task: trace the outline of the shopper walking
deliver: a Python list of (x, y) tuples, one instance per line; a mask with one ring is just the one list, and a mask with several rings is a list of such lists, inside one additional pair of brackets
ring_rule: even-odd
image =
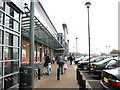
[(47, 75), (50, 75), (51, 73), (51, 60), (48, 53), (48, 55), (45, 54), (45, 61), (44, 65), (47, 69)]
[(59, 70), (60, 69), (62, 75), (64, 72), (63, 66), (64, 64), (64, 60), (61, 54), (60, 54), (56, 60), (58, 65)]
[(73, 61), (72, 55), (71, 54), (69, 58), (70, 62), (70, 65), (72, 65), (72, 61)]

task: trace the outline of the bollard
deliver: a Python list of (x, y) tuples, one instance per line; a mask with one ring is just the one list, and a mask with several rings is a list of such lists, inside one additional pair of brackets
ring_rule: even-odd
[(81, 80), (79, 84), (79, 90), (86, 90), (86, 81), (85, 80)]
[(81, 87), (84, 89), (82, 90), (86, 90), (86, 81), (84, 80), (82, 80), (82, 82)]
[(41, 70), (42, 69), (38, 68), (38, 80), (42, 79), (41, 78)]
[(78, 82), (79, 85), (81, 85), (83, 78), (82, 80), (82, 75), (79, 75)]
[(78, 67), (76, 70), (76, 80), (79, 80), (80, 71)]
[(58, 67), (57, 72), (57, 80), (60, 80), (60, 69)]

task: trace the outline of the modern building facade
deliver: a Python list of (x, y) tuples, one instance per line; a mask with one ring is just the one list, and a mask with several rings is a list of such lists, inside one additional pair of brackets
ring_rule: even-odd
[[(21, 39), (21, 21), (22, 7), (17, 4), (19, 3), (13, 2), (2, 2), (5, 0), (0, 0), (0, 89), (6, 89), (12, 87), (12, 88), (18, 86), (19, 84), (19, 75), (20, 59), (20, 55)], [(22, 4), (23, 3), (21, 0), (19, 4)]]
[[(0, 0), (0, 89), (6, 89), (19, 87), (19, 71), (21, 64), (29, 64), (30, 60), (29, 58), (30, 54), (29, 52), (30, 46), (30, 10), (28, 6), (22, 1), (24, 0), (7, 0), (9, 1)], [(57, 40), (57, 33), (58, 33), (48, 16), (41, 4), (40, 2), (36, 2), (35, 5), (36, 8), (35, 9), (39, 15), (34, 16), (34, 30), (35, 34), (34, 45), (34, 64), (39, 64), (42, 62), (44, 62), (44, 54), (50, 54), (51, 58), (54, 57), (55, 57), (56, 52), (58, 52), (60, 51), (56, 49), (63, 48), (63, 47)], [(37, 16), (41, 16), (42, 17), (37, 17)]]

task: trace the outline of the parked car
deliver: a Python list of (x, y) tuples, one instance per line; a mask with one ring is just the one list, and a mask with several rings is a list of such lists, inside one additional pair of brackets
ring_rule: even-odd
[(105, 69), (106, 65), (112, 60), (116, 60), (118, 58), (108, 58), (106, 59), (105, 59), (101, 61), (93, 63), (92, 64), (91, 72), (93, 75), (97, 75), (101, 76), (102, 70)]
[(75, 57), (75, 59), (74, 63), (77, 64), (78, 64), (79, 61), (82, 61), (83, 58), (87, 56), (82, 56), (80, 57)]
[[(84, 70), (88, 70), (89, 68), (89, 60), (87, 61), (82, 61), (78, 62), (78, 67)], [(100, 57), (93, 57), (90, 59), (90, 63), (95, 62), (101, 61), (107, 58), (108, 57), (102, 57), (98, 56)]]
[(107, 70), (104, 70), (102, 71), (101, 80), (100, 82), (103, 87), (108, 90), (120, 90), (120, 67), (116, 68)]

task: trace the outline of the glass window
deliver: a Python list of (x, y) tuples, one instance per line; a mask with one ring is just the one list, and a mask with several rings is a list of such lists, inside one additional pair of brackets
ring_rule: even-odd
[(0, 12), (0, 24), (3, 24), (3, 14), (4, 13)]
[(3, 34), (1, 30), (0, 31), (0, 44), (2, 44), (2, 36)]
[(5, 32), (4, 41), (5, 41), (4, 44), (7, 45), (14, 46), (18, 47), (19, 45), (19, 37), (15, 35)]
[(4, 4), (2, 0), (0, 0), (0, 9), (2, 9), (3, 11), (3, 6)]
[(4, 90), (3, 87), (3, 79), (0, 79), (0, 90)]
[(6, 61), (5, 63), (4, 61), (5, 68), (4, 66), (5, 70), (5, 75), (8, 74), (13, 73), (19, 71), (19, 64), (18, 63), (20, 62), (16, 61)]
[(5, 41), (4, 44), (7, 45), (8, 45), (12, 46), (13, 44), (13, 35), (9, 33), (5, 32), (4, 41)]
[(6, 6), (5, 10), (9, 15), (10, 13), (10, 7), (7, 3), (6, 5), (5, 8)]
[(5, 47), (4, 50), (4, 59), (7, 60), (12, 59), (12, 48), (8, 47)]
[(19, 49), (13, 48), (13, 59), (19, 59)]
[(11, 76), (5, 77), (4, 80), (4, 86), (5, 90), (12, 86), (13, 86), (13, 75)]
[(18, 22), (19, 20), (19, 18), (20, 14), (18, 12), (14, 11), (14, 20), (15, 18)]
[(18, 47), (19, 45), (19, 37), (14, 35), (13, 38), (13, 46), (14, 46)]
[(2, 47), (0, 45), (0, 60), (2, 60)]
[(19, 74), (15, 74), (14, 76), (13, 74), (13, 85), (15, 85), (19, 83)]
[(4, 59), (7, 60), (14, 59), (18, 59), (19, 57), (19, 49), (16, 48), (6, 47), (4, 49)]
[(14, 29), (15, 31), (19, 31), (19, 23), (15, 21), (14, 22)]
[(2, 62), (0, 62), (0, 76), (2, 76), (2, 70), (3, 66)]
[(108, 64), (107, 66), (110, 67), (114, 67), (115, 66), (117, 61), (115, 60), (111, 60)]
[(9, 27), (13, 29), (13, 19), (7, 16), (6, 17), (5, 24), (8, 28)]

